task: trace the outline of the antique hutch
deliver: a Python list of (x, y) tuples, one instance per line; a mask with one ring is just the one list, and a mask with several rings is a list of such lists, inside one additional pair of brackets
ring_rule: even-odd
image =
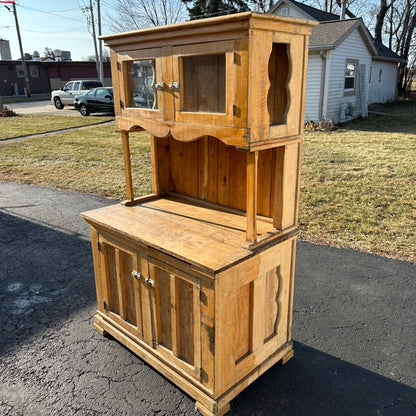
[[(275, 363), (287, 361), (293, 355), (291, 329), (295, 257), (308, 40), (313, 22), (250, 12), (106, 36), (102, 37), (111, 50), (112, 71), (117, 129), (121, 132), (126, 177), (127, 199), (122, 203), (81, 214), (91, 227), (98, 307), (94, 326), (100, 333), (112, 335), (194, 398), (202, 415), (222, 415), (230, 409), (229, 401)], [(143, 130), (150, 134), (152, 157), (152, 194), (138, 198), (134, 197), (129, 143), (135, 132)]]

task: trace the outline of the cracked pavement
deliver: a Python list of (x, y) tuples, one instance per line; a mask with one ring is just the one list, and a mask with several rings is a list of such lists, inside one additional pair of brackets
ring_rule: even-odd
[[(145, 415), (173, 416), (178, 415), (198, 415), (192, 399), (115, 340), (103, 337), (93, 330), (92, 323), (96, 307), (93, 269), (88, 227), (79, 216), (79, 212), (118, 202), (101, 197), (0, 181), (0, 416)], [(416, 412), (416, 264), (393, 260), (370, 254), (300, 242), (297, 253), (293, 332), (295, 357), (284, 366), (274, 366), (232, 401), (229, 416), (294, 415), (395, 415), (415, 416)]]

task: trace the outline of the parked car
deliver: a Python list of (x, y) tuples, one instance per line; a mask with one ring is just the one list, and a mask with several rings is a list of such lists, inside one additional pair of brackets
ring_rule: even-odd
[(113, 88), (109, 87), (99, 87), (91, 90), (81, 95), (77, 95), (74, 100), (74, 105), (77, 110), (84, 116), (88, 116), (92, 113), (97, 112), (114, 113)]
[(94, 88), (98, 87), (102, 87), (102, 82), (95, 80), (81, 80), (77, 81), (70, 81), (63, 87), (59, 90), (53, 90), (51, 96), (51, 100), (54, 104), (57, 109), (63, 109), (65, 105), (74, 105), (74, 99), (76, 95), (82, 94)]

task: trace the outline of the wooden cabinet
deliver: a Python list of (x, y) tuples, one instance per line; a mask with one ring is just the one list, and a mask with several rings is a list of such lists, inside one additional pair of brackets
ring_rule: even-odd
[(313, 23), (297, 19), (251, 13), (243, 13), (225, 17), (193, 21), (181, 25), (169, 26), (103, 37), (112, 52), (112, 73), (116, 89), (115, 104), (118, 129), (127, 131), (142, 128), (159, 137), (171, 136), (180, 141), (189, 141), (205, 135), (212, 135), (231, 145), (251, 149), (260, 148), (278, 142), (281, 138), (299, 136), (302, 132), (308, 39)]
[[(122, 203), (81, 214), (91, 226), (98, 309), (93, 326), (100, 332), (111, 334), (193, 397), (200, 412), (208, 416), (219, 416), (227, 412), (234, 397), (275, 363), (287, 361), (293, 354), (291, 337), (294, 273), (303, 125), (303, 110), (308, 38), (312, 23), (300, 20), (252, 13), (244, 13), (103, 37), (111, 50), (117, 128), (121, 133), (126, 179), (126, 200)], [(150, 133), (152, 156), (152, 194), (139, 198), (134, 197), (129, 143), (135, 132), (145, 129)]]

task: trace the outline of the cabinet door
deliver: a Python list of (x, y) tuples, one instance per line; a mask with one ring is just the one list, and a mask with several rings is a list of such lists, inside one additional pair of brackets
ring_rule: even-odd
[(148, 338), (148, 331), (143, 327), (142, 312), (142, 297), (144, 292), (141, 281), (136, 276), (134, 272), (138, 270), (142, 260), (137, 251), (131, 248), (109, 238), (99, 235), (99, 242), (101, 280), (102, 302), (98, 302), (98, 309), (112, 320), (139, 339)]
[(126, 52), (119, 56), (120, 61), (119, 82), (123, 89), (119, 92), (121, 102), (122, 112), (123, 116), (139, 117), (142, 119), (149, 119), (161, 122), (172, 119), (173, 99), (169, 93), (168, 85), (171, 81), (171, 59), (163, 48), (152, 49)]
[(200, 281), (192, 276), (148, 256), (140, 251), (116, 241), (111, 238), (100, 235), (99, 239), (101, 272), (102, 281), (100, 285), (104, 293), (102, 295), (103, 303), (98, 305), (100, 311), (113, 321), (150, 347), (159, 355), (179, 369), (200, 381), (201, 357), (201, 332)]
[(172, 91), (174, 95), (175, 115), (175, 121), (199, 124), (210, 124), (220, 126), (233, 126), (234, 60), (234, 41), (215, 42), (217, 43), (189, 45), (174, 47), (172, 58), (173, 76)]
[(201, 364), (201, 332), (200, 325), (201, 319), (200, 296), (200, 281), (192, 276), (155, 259), (149, 258), (149, 273), (154, 283), (154, 304), (152, 308), (156, 322), (154, 335), (156, 340), (155, 347), (160, 354), (177, 367), (199, 380)]

